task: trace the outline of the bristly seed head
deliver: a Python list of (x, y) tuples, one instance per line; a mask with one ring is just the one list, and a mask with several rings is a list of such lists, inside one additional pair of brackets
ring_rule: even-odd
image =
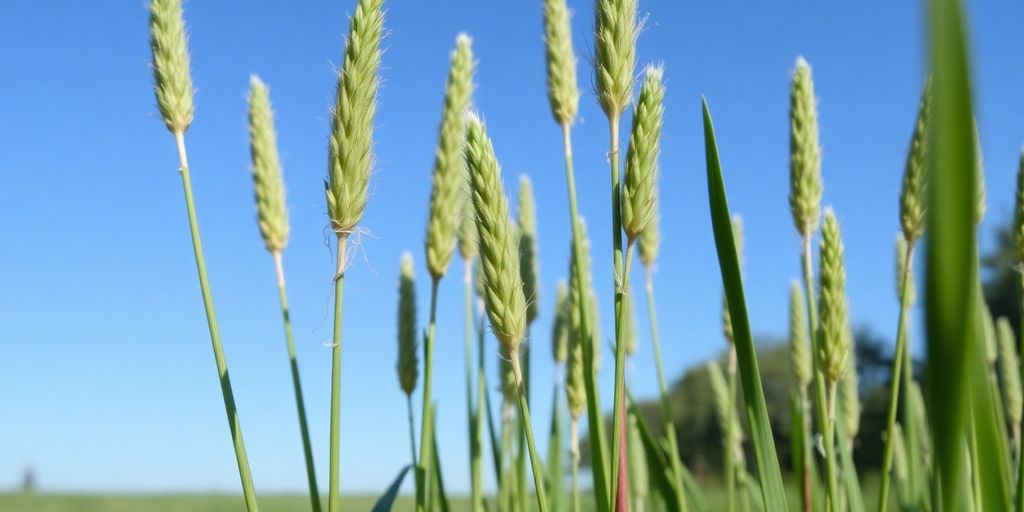
[(471, 262), (476, 259), (478, 252), (478, 246), (475, 215), (471, 199), (468, 195), (469, 185), (467, 180), (465, 187), (467, 190), (467, 197), (464, 198), (460, 213), (458, 237), (458, 242), (460, 254), (462, 258), (465, 262)]
[(655, 195), (650, 222), (644, 230), (640, 234), (638, 242), (638, 250), (640, 258), (643, 264), (649, 271), (653, 268), (658, 256), (660, 245), (660, 222), (658, 190), (657, 184), (655, 184)]
[(526, 305), (521, 278), (518, 245), (509, 215), (508, 201), (503, 189), (499, 166), (483, 123), (474, 113), (468, 117), (465, 157), (472, 183), (472, 200), (475, 208), (478, 231), (480, 260), (483, 272), (486, 308), (495, 336), (511, 354), (517, 351), (526, 329)]
[[(847, 371), (840, 383), (839, 392), (840, 413), (845, 429), (846, 438), (851, 441), (858, 436), (861, 423), (861, 403), (859, 395), (859, 382), (856, 364), (855, 352), (851, 350), (850, 356), (847, 363), (848, 367)], [(847, 330), (850, 337), (852, 346), (852, 332)]]
[(568, 126), (573, 123), (578, 111), (579, 93), (576, 74), (576, 59), (573, 50), (569, 11), (565, 0), (545, 0), (543, 8), (544, 19), (548, 96), (553, 116), (559, 124)]
[(251, 85), (249, 97), (249, 127), (252, 170), (259, 227), (267, 249), (272, 253), (282, 252), (287, 243), (289, 235), (288, 213), (286, 203), (284, 186), (274, 126), (273, 113), (270, 102), (268, 87), (255, 74), (251, 78)]
[(648, 66), (635, 109), (632, 124), (632, 130), (627, 151), (625, 174), (622, 190), (622, 227), (629, 240), (633, 241), (645, 231), (655, 213), (656, 187), (660, 141), (663, 117), (663, 101), (665, 90), (663, 82), (663, 68), (659, 66)]
[(410, 252), (406, 252), (402, 254), (399, 288), (398, 327), (398, 354), (397, 371), (401, 388), (407, 395), (411, 395), (415, 389), (418, 377), (417, 334), (417, 320), (413, 258)]
[(1016, 337), (1012, 327), (1006, 317), (1000, 317), (997, 322), (999, 349), (1000, 375), (1002, 380), (1006, 413), (1012, 425), (1019, 425), (1022, 418), (1022, 392), (1019, 368), (1019, 358), (1016, 347)]
[(328, 212), (333, 230), (339, 238), (346, 238), (361, 219), (367, 202), (370, 172), (373, 165), (373, 123), (376, 110), (376, 100), (378, 85), (378, 70), (381, 58), (380, 44), (383, 27), (383, 0), (359, 0), (350, 22), (350, 31), (345, 46), (343, 67), (339, 76), (334, 107), (331, 114), (331, 133), (329, 139), (328, 179), (325, 183)]
[(153, 63), (156, 96), (159, 110), (167, 128), (174, 133), (184, 133), (192, 122), (194, 113), (193, 88), (190, 73), (190, 60), (182, 11), (182, 0), (152, 0), (150, 7), (150, 41)]
[(804, 300), (802, 289), (798, 282), (794, 281), (790, 285), (789, 324), (790, 360), (793, 373), (799, 386), (805, 388), (809, 385), (812, 378), (812, 363)]
[(465, 138), (465, 112), (469, 108), (472, 96), (474, 64), (470, 38), (464, 33), (457, 37), (456, 47), (451, 56), (451, 64), (447, 80), (438, 145), (435, 155), (429, 219), (427, 229), (426, 244), (427, 266), (433, 278), (438, 279), (446, 273), (456, 244), (456, 238), (463, 206), (466, 201), (465, 194), (467, 179), (462, 148)]
[(619, 116), (630, 103), (634, 76), (636, 45), (639, 29), (637, 21), (637, 0), (598, 0), (595, 10), (596, 17), (595, 38), (595, 67), (597, 95), (602, 109), (609, 118)]
[(825, 219), (822, 230), (822, 240), (820, 252), (819, 328), (818, 341), (818, 355), (819, 367), (828, 381), (834, 384), (839, 382), (847, 370), (850, 351), (849, 321), (845, 285), (844, 249), (838, 222), (831, 208), (826, 208)]
[(561, 364), (565, 363), (568, 356), (569, 335), (570, 325), (570, 307), (568, 286), (565, 280), (559, 280), (556, 286), (555, 314), (552, 329), (552, 355), (556, 364)]
[(795, 225), (801, 236), (808, 237), (817, 230), (820, 218), (820, 206), (822, 194), (821, 163), (821, 156), (816, 108), (816, 101), (810, 67), (803, 58), (799, 57), (792, 77), (790, 99), (790, 191), (789, 202)]
[(908, 242), (914, 242), (923, 235), (926, 226), (927, 198), (926, 189), (927, 181), (926, 164), (928, 156), (928, 132), (930, 120), (931, 87), (929, 79), (926, 83), (921, 99), (908, 154), (902, 184), (900, 200), (900, 217), (903, 236)]
[(540, 287), (537, 226), (534, 195), (531, 180), (525, 175), (520, 175), (517, 214), (517, 221), (519, 237), (520, 272), (527, 308), (526, 312), (528, 325), (534, 321), (540, 312)]

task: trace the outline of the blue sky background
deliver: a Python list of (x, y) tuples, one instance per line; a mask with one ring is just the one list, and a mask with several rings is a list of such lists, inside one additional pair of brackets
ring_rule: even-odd
[[(0, 254), (0, 412), (0, 487), (15, 485), (24, 466), (33, 465), (45, 490), (237, 490), (238, 481), (195, 276), (173, 142), (159, 118), (152, 92), (144, 1), (60, 2), (8, 0), (0, 4)], [(798, 241), (787, 206), (789, 73), (801, 53), (814, 67), (824, 151), (825, 202), (835, 206), (844, 229), (853, 320), (890, 339), (895, 331), (893, 256), (899, 183), (924, 72), (921, 2), (876, 0), (854, 3), (642, 1), (647, 21), (639, 43), (639, 63), (664, 62), (668, 84), (661, 173), (663, 247), (657, 277), (665, 365), (671, 377), (720, 353), (720, 281), (708, 215), (699, 98), (706, 93), (715, 119), (731, 206), (744, 216), (747, 232), (746, 280), (752, 325), (757, 334), (785, 333), (788, 282), (798, 275)], [(257, 230), (250, 182), (245, 99), (249, 73), (259, 73), (272, 88), (293, 230), (285, 256), (298, 348), (322, 488), (326, 489), (333, 258), (321, 184), (325, 174), (327, 120), (353, 0), (237, 3), (193, 0), (186, 5), (196, 94), (196, 121), (187, 134), (195, 193), (221, 328), (258, 491), (304, 491), (305, 479), (271, 264)], [(537, 194), (543, 312), (534, 327), (535, 425), (548, 425), (553, 368), (548, 348), (554, 283), (566, 273), (569, 235), (559, 132), (549, 113), (545, 91), (540, 2), (389, 1), (371, 198), (346, 284), (342, 413), (342, 488), (347, 492), (379, 492), (408, 459), (405, 405), (395, 377), (395, 308), (399, 254), (408, 248), (416, 256), (421, 300), (430, 291), (422, 253), (432, 157), (450, 48), (460, 30), (472, 34), (478, 66), (476, 104), (487, 119), (510, 193), (522, 172), (532, 176)], [(1018, 155), (1024, 136), (1024, 41), (1019, 36), (1024, 7), (1014, 1), (973, 2), (971, 18), (978, 111), (990, 205), (982, 236), (985, 246), (1011, 210)], [(570, 1), (582, 89), (581, 118), (573, 133), (581, 210), (590, 221), (598, 293), (609, 298), (611, 286), (606, 122), (592, 95), (592, 2)], [(467, 488), (460, 262), (441, 286), (434, 389), (446, 480), (453, 489)], [(645, 321), (640, 321), (641, 348), (630, 372), (636, 394), (653, 397), (656, 386)], [(611, 302), (602, 303), (604, 332), (611, 331)], [(601, 374), (602, 395), (610, 398), (612, 371)]]

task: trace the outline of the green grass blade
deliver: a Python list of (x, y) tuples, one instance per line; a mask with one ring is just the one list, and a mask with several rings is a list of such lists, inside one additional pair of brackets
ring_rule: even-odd
[(933, 75), (933, 124), (930, 131), (929, 180), (928, 223), (930, 234), (926, 241), (926, 323), (928, 347), (928, 409), (933, 433), (936, 462), (942, 492), (943, 510), (961, 510), (965, 500), (966, 476), (963, 443), (969, 411), (967, 407), (967, 393), (970, 380), (950, 376), (969, 376), (967, 349), (974, 337), (971, 307), (964, 308), (964, 299), (973, 295), (976, 240), (974, 220), (976, 178), (976, 153), (967, 48), (960, 0), (931, 0), (928, 7), (931, 63)]
[(785, 511), (788, 507), (756, 357), (756, 352), (750, 330), (737, 251), (732, 229), (732, 224), (713, 126), (706, 100), (702, 98), (709, 199), (716, 247), (731, 317), (742, 386), (764, 504), (766, 509), (774, 511)]
[(836, 437), (840, 440), (838, 444), (839, 453), (843, 483), (846, 492), (847, 508), (849, 512), (865, 512), (865, 508), (862, 491), (850, 448), (844, 440), (846, 439), (844, 421), (836, 421)]
[(413, 466), (408, 465), (402, 468), (392, 483), (388, 488), (384, 494), (380, 497), (371, 510), (371, 512), (390, 512), (397, 497), (400, 488), (405, 476)]
[(548, 447), (547, 468), (547, 475), (546, 480), (548, 488), (548, 495), (551, 508), (557, 511), (566, 510), (567, 504), (564, 488), (564, 469), (563, 454), (565, 450), (565, 445), (563, 431), (563, 418), (565, 409), (561, 401), (561, 387), (556, 384), (554, 388), (552, 404), (552, 417)]
[(1009, 448), (1005, 423), (1000, 421), (996, 404), (999, 397), (993, 395), (992, 383), (983, 351), (983, 315), (987, 314), (980, 305), (981, 300), (980, 287), (976, 287), (975, 296), (975, 337), (972, 344), (968, 349), (970, 353), (971, 405), (977, 452), (976, 457), (983, 462), (973, 469), (977, 472), (981, 493), (980, 500), (984, 510), (1010, 510), (1010, 474), (1008, 454)]
[(652, 434), (645, 420), (630, 397), (628, 413), (636, 418), (638, 429), (649, 469), (649, 475), (651, 488), (664, 499), (665, 503), (675, 504), (679, 501), (674, 483), (677, 479), (673, 471), (667, 454)]
[[(432, 466), (432, 480), (435, 484), (434, 490), (436, 493), (433, 501), (439, 503), (441, 512), (450, 512), (450, 505), (446, 493), (443, 478), (438, 456), (434, 456)], [(431, 433), (430, 431), (432, 451), (435, 454), (439, 453), (437, 444), (436, 429), (436, 406), (431, 408)]]

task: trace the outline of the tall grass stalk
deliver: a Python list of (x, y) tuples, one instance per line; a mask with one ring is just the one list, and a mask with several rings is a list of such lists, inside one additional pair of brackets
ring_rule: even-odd
[(150, 5), (150, 44), (152, 53), (156, 99), (162, 117), (168, 130), (173, 134), (179, 159), (179, 173), (181, 177), (199, 282), (213, 350), (245, 501), (248, 512), (256, 512), (258, 507), (241, 429), (222, 345), (206, 268), (192, 191), (184, 134), (193, 120), (193, 90), (190, 72), (190, 62), (181, 0), (153, 0)]
[[(548, 95), (553, 117), (561, 129), (565, 166), (570, 223), (572, 235), (572, 260), (583, 261), (582, 246), (573, 163), (571, 130), (578, 112), (579, 93), (576, 70), (577, 63), (573, 48), (569, 11), (565, 0), (544, 0), (543, 6)], [(606, 442), (601, 408), (593, 365), (593, 359), (589, 354), (593, 349), (585, 345), (582, 349), (585, 354), (582, 372), (582, 382), (587, 398), (586, 402), (593, 473), (593, 489), (599, 512), (605, 510), (610, 502)], [(579, 324), (579, 336), (588, 340), (593, 330), (593, 322), (586, 299), (576, 302)], [(574, 291), (578, 297), (587, 297), (589, 292), (585, 287), (581, 269), (577, 266), (573, 281), (578, 288)], [(578, 419), (573, 419), (573, 430), (578, 430)], [(574, 495), (578, 490), (574, 484)], [(574, 508), (578, 501), (574, 499)]]
[(268, 88), (255, 74), (250, 80), (249, 109), (249, 121), (250, 141), (254, 186), (260, 231), (266, 246), (273, 258), (285, 336), (298, 417), (312, 508), (313, 512), (319, 512), (321, 508), (320, 496), (317, 485), (311, 444), (295, 348), (287, 296), (283, 263), (283, 251), (287, 243), (289, 229), (284, 187)]
[(473, 359), (473, 350), (472, 346), (475, 338), (473, 303), (473, 260), (463, 259), (464, 269), (465, 320), (465, 358), (466, 398), (470, 452), (471, 502), (473, 511), (482, 512), (484, 505), (483, 481), (482, 442), (482, 425), (479, 420), (483, 409), (479, 405), (479, 400), (474, 404)]

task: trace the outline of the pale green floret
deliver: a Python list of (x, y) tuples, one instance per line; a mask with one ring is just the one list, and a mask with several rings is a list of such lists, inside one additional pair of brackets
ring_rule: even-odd
[(485, 302), (492, 329), (496, 337), (509, 352), (517, 352), (526, 328), (526, 303), (521, 280), (518, 246), (509, 214), (508, 200), (503, 190), (499, 166), (495, 157), (492, 144), (480, 119), (473, 113), (468, 118), (465, 155), (472, 186), (472, 199), (476, 214), (479, 242), (480, 264), (482, 268)]
[(660, 225), (659, 202), (656, 186), (655, 191), (655, 200), (652, 208), (653, 210), (650, 221), (645, 229), (641, 232), (638, 242), (638, 250), (641, 261), (646, 268), (651, 269), (656, 261), (658, 256), (660, 245)]
[[(475, 260), (478, 254), (478, 242), (477, 238), (475, 214), (471, 200), (467, 195), (462, 202), (459, 224), (458, 243), (460, 254), (463, 260), (469, 262)], [(465, 187), (468, 191), (469, 185), (467, 180)]]
[(252, 171), (258, 216), (258, 224), (267, 249), (272, 253), (281, 252), (286, 246), (289, 235), (288, 213), (286, 205), (284, 186), (274, 126), (273, 113), (270, 102), (268, 88), (257, 76), (252, 75), (249, 99), (249, 125)]
[[(733, 215), (732, 220), (732, 228), (738, 261), (742, 267), (743, 258), (744, 239), (742, 218), (738, 215)], [(724, 337), (730, 346), (734, 343), (734, 335), (730, 311), (727, 298), (723, 292), (722, 305), (722, 327)]]
[(545, 35), (545, 52), (547, 67), (547, 82), (548, 96), (553, 116), (559, 124), (568, 126), (572, 124), (578, 112), (579, 94), (576, 73), (576, 60), (573, 49), (569, 11), (565, 0), (545, 0), (543, 7)]
[(341, 238), (348, 237), (361, 218), (367, 202), (370, 173), (373, 165), (373, 130), (378, 84), (378, 70), (381, 58), (380, 44), (383, 27), (383, 0), (359, 0), (350, 22), (350, 31), (345, 46), (343, 66), (339, 76), (334, 107), (332, 111), (329, 145), (328, 179), (325, 183), (328, 211), (333, 231)]
[(540, 284), (535, 203), (532, 184), (528, 176), (520, 175), (517, 211), (517, 224), (519, 228), (519, 236), (520, 272), (523, 290), (527, 302), (527, 325), (531, 324), (540, 313)]
[[(839, 394), (841, 419), (844, 423), (845, 430), (845, 434), (848, 440), (852, 440), (856, 438), (859, 432), (861, 421), (861, 403), (859, 395), (859, 383), (857, 371), (855, 354), (852, 350), (848, 361), (848, 369), (845, 375), (840, 382)], [(852, 332), (848, 336), (852, 337)]]
[(568, 286), (565, 280), (559, 280), (556, 287), (555, 315), (552, 328), (552, 355), (556, 364), (561, 364), (565, 363), (568, 356), (569, 334), (570, 324), (569, 295)]
[(580, 336), (571, 334), (569, 338), (568, 355), (566, 370), (566, 393), (569, 410), (573, 420), (578, 419), (586, 409), (587, 403), (584, 380), (584, 354)]
[[(902, 282), (907, 269), (907, 259), (908, 244), (903, 234), (898, 234), (896, 238), (896, 289), (897, 299), (900, 300)], [(913, 305), (916, 301), (916, 287), (913, 272), (906, 275), (907, 283), (907, 301), (908, 305)]]
[(803, 388), (809, 385), (812, 378), (812, 363), (810, 345), (808, 337), (804, 295), (798, 282), (794, 281), (790, 285), (789, 324), (790, 360), (793, 373), (799, 386)]
[(790, 101), (790, 189), (789, 202), (795, 225), (801, 236), (808, 237), (817, 230), (820, 218), (820, 206), (822, 194), (821, 163), (821, 156), (816, 108), (816, 101), (810, 67), (802, 57), (798, 57), (791, 84)]
[(412, 253), (406, 252), (402, 254), (399, 288), (398, 326), (398, 355), (397, 370), (401, 389), (410, 396), (416, 387), (418, 376), (418, 363), (417, 348), (418, 342), (414, 268)]
[(645, 231), (655, 213), (657, 170), (664, 108), (663, 101), (665, 90), (663, 82), (663, 68), (659, 66), (648, 66), (638, 99), (634, 111), (631, 134), (627, 151), (625, 174), (622, 190), (622, 227), (629, 240), (633, 241)]
[(639, 30), (637, 22), (637, 0), (598, 0), (595, 10), (596, 19), (595, 28), (595, 53), (594, 58), (596, 90), (599, 102), (606, 115), (612, 117), (620, 115), (630, 103), (634, 77), (636, 42)]
[(844, 250), (839, 225), (834, 213), (830, 207), (825, 210), (825, 219), (822, 229), (822, 240), (820, 254), (820, 269), (819, 311), (820, 315), (818, 353), (819, 368), (830, 383), (838, 383), (846, 372), (851, 351), (850, 340), (847, 330), (849, 325), (845, 284)]
[(905, 167), (900, 198), (900, 217), (903, 236), (908, 242), (913, 242), (922, 236), (925, 230), (927, 207), (926, 187), (927, 181), (926, 164), (928, 156), (928, 129), (930, 122), (931, 89), (929, 80), (926, 84), (921, 99)]
[(451, 55), (451, 63), (447, 79), (439, 137), (433, 167), (433, 180), (426, 240), (427, 267), (435, 280), (446, 273), (455, 248), (466, 190), (465, 160), (462, 154), (462, 145), (465, 140), (465, 112), (470, 105), (473, 89), (473, 78), (474, 66), (470, 38), (463, 33), (457, 37), (456, 46)]
[(192, 122), (194, 113), (193, 88), (190, 73), (190, 60), (182, 11), (182, 0), (153, 0), (150, 5), (150, 43), (152, 55), (156, 97), (159, 110), (167, 128), (174, 133), (184, 133)]
[(1015, 197), (1015, 202), (1013, 223), (1012, 230), (1016, 244), (1017, 256), (1018, 262), (1024, 262), (1024, 150), (1022, 150), (1019, 163), (1017, 178), (1017, 185)]
[(638, 337), (636, 331), (636, 323), (634, 303), (632, 291), (630, 290), (625, 294), (622, 306), (624, 308), (623, 313), (621, 331), (621, 336), (624, 343), (627, 356), (633, 356), (636, 352), (638, 348)]
[[(718, 419), (718, 423), (723, 439), (723, 445), (732, 452), (736, 452), (736, 447), (742, 445), (742, 434), (737, 415), (730, 399), (728, 387), (724, 374), (719, 363), (714, 361), (707, 364), (708, 375)], [(732, 422), (732, 439), (726, 439), (730, 421)]]
[(1016, 347), (1016, 337), (1012, 327), (1006, 317), (1000, 317), (997, 322), (997, 329), (998, 333), (1000, 373), (1002, 381), (1006, 415), (1013, 425), (1020, 424), (1022, 417), (1022, 390), (1019, 369), (1019, 358)]

